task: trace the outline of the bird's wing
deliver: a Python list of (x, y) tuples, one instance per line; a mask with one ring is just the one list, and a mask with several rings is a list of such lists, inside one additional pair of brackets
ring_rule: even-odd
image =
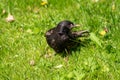
[(56, 28), (51, 28), (53, 29), (48, 30), (45, 35), (45, 37), (50, 36), (52, 33), (53, 35), (53, 33), (55, 29)]

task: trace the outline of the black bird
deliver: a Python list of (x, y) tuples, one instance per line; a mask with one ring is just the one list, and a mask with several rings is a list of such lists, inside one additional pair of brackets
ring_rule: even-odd
[(88, 30), (84, 30), (77, 32), (72, 32), (71, 29), (76, 26), (75, 25), (73, 22), (67, 20), (63, 20), (65, 21), (61, 21), (60, 24), (59, 22), (57, 26), (47, 31), (45, 35), (48, 45), (56, 51), (54, 52), (60, 53), (67, 50), (68, 51), (70, 51), (68, 50), (74, 46), (76, 42), (75, 43), (76, 38), (81, 37), (83, 37), (87, 35), (85, 34), (90, 32)]

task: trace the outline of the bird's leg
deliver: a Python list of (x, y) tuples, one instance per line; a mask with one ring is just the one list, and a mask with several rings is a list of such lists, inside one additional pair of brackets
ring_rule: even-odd
[(89, 31), (87, 30), (81, 30), (83, 31), (73, 32), (72, 32), (70, 36), (73, 38), (82, 37), (87, 37), (89, 35)]
[(68, 49), (65, 49), (66, 55), (66, 57), (64, 59), (66, 63), (66, 65), (67, 65), (69, 58), (70, 53)]

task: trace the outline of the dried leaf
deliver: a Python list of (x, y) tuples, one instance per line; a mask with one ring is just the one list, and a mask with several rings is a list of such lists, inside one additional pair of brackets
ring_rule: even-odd
[(34, 13), (37, 13), (41, 10), (37, 7), (35, 7), (33, 10)]
[(6, 12), (7, 11), (3, 9), (2, 14), (5, 14)]
[(46, 0), (42, 0), (41, 5), (43, 6), (48, 4), (48, 1)]
[(44, 56), (45, 58), (49, 58), (55, 55), (53, 54), (45, 54)]
[(105, 36), (106, 32), (106, 30), (105, 32), (104, 30), (100, 32), (100, 35)]
[(35, 64), (35, 61), (34, 60), (30, 60), (30, 63), (28, 63), (32, 66), (36, 65)]
[(57, 66), (54, 67), (57, 69), (62, 68), (64, 66), (61, 64)]
[(27, 29), (27, 31), (26, 32), (30, 34), (32, 34), (33, 33), (31, 29)]
[(109, 31), (107, 27), (106, 27), (98, 33), (101, 34), (99, 35), (105, 36)]
[(115, 3), (113, 3), (112, 6), (112, 11), (116, 10), (115, 9)]
[(100, 0), (91, 0), (96, 3), (97, 2)]
[(14, 15), (8, 14), (7, 18), (6, 19), (7, 22), (13, 22), (15, 20), (13, 16)]

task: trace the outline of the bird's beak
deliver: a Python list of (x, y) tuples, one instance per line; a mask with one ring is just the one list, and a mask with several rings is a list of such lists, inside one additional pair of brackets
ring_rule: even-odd
[(78, 27), (80, 26), (80, 24), (76, 24), (73, 26)]
[(80, 26), (79, 24), (72, 24), (71, 23), (70, 28), (72, 28)]
[(71, 29), (75, 27), (79, 27), (81, 25), (77, 24), (73, 24), (75, 25), (71, 25)]

